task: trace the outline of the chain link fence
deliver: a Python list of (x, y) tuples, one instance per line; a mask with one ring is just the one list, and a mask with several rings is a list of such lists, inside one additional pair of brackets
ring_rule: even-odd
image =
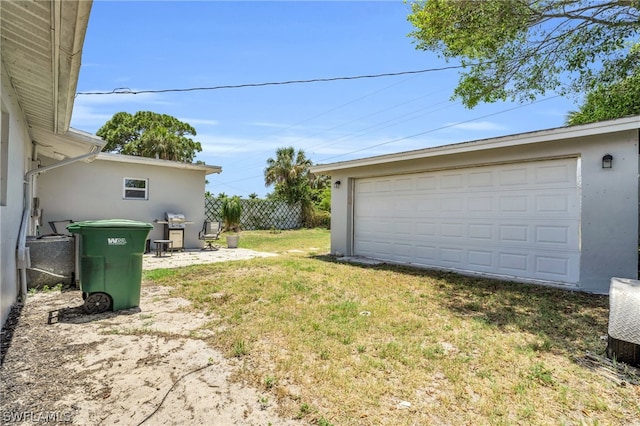
[[(241, 223), (241, 229), (245, 230), (286, 229), (297, 229), (303, 226), (302, 220), (301, 207), (299, 204), (291, 206), (282, 201), (277, 201), (257, 199), (241, 199), (242, 208)], [(209, 221), (221, 221), (221, 211), (223, 199), (210, 197), (205, 197), (205, 218)]]

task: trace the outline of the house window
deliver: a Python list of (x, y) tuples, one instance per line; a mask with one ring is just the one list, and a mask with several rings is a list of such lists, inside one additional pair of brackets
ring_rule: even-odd
[(148, 179), (124, 178), (123, 198), (127, 199), (148, 200)]

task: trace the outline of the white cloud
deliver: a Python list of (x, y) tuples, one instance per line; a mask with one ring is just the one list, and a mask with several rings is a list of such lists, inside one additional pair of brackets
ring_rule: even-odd
[(193, 126), (199, 125), (206, 126), (217, 126), (219, 123), (219, 121), (210, 119), (187, 118), (186, 118), (179, 118), (179, 120), (188, 123)]
[(292, 127), (292, 125), (290, 124), (284, 123), (264, 122), (252, 122), (246, 124), (250, 126), (260, 127), (275, 128), (279, 128), (279, 129)]

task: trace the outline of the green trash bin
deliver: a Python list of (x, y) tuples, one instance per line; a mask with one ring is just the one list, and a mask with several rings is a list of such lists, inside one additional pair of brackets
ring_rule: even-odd
[(110, 309), (115, 311), (138, 306), (140, 299), (143, 254), (145, 250), (147, 236), (153, 227), (150, 223), (141, 222), (123, 219), (102, 220), (75, 222), (67, 226), (68, 231), (80, 236), (79, 249), (77, 254), (80, 266), (79, 276), (81, 289), (85, 300), (84, 308), (87, 313), (100, 313)]

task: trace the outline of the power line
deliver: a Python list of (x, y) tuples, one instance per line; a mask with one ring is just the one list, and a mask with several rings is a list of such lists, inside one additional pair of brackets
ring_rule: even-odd
[[(450, 124), (418, 133), (369, 146), (356, 150), (341, 154), (325, 158), (318, 161), (326, 161), (374, 148), (393, 143), (413, 138), (462, 124), (468, 123), (482, 119), (502, 114), (508, 112), (540, 103), (560, 97), (562, 95), (556, 95), (554, 96), (539, 100), (526, 104), (521, 104), (517, 106), (492, 113), (477, 117), (467, 120)], [(262, 176), (257, 175), (232, 181), (227, 183), (219, 182), (219, 184), (228, 185), (239, 182), (254, 179)], [(315, 162), (315, 164), (324, 164), (319, 162)]]
[[(325, 115), (366, 98), (373, 96), (388, 89), (406, 82), (415, 78), (417, 78), (414, 76), (384, 87), (375, 91), (366, 94), (355, 99), (353, 99), (347, 102), (331, 108), (315, 115), (289, 125), (281, 129), (264, 137), (270, 137), (278, 134), (307, 122), (311, 121), (317, 118)], [(238, 148), (238, 146), (235, 146), (225, 151), (218, 154), (220, 155), (224, 155)], [(327, 132), (324, 130), (309, 136), (311, 136)]]
[(252, 83), (233, 85), (226, 85), (203, 87), (180, 88), (149, 90), (133, 90), (126, 87), (116, 88), (111, 91), (103, 91), (77, 92), (76, 95), (108, 95), (137, 94), (202, 91), (228, 89), (284, 85), (339, 81), (344, 80), (351, 80), (376, 78), (414, 74), (417, 74), (465, 68), (465, 66), (459, 65), (451, 66), (418, 70), (396, 72), (392, 73), (387, 73), (364, 75), (321, 78), (302, 80), (292, 80), (275, 82)]
[(448, 128), (486, 118), (526, 107), (560, 97), (560, 95), (556, 95), (551, 97), (535, 101), (528, 104), (518, 105), (518, 106), (492, 113), (482, 116), (467, 120), (450, 124), (436, 128), (411, 135), (380, 143), (345, 153), (325, 158), (319, 161), (325, 161), (330, 160), (381, 146), (405, 140), (431, 133)]

